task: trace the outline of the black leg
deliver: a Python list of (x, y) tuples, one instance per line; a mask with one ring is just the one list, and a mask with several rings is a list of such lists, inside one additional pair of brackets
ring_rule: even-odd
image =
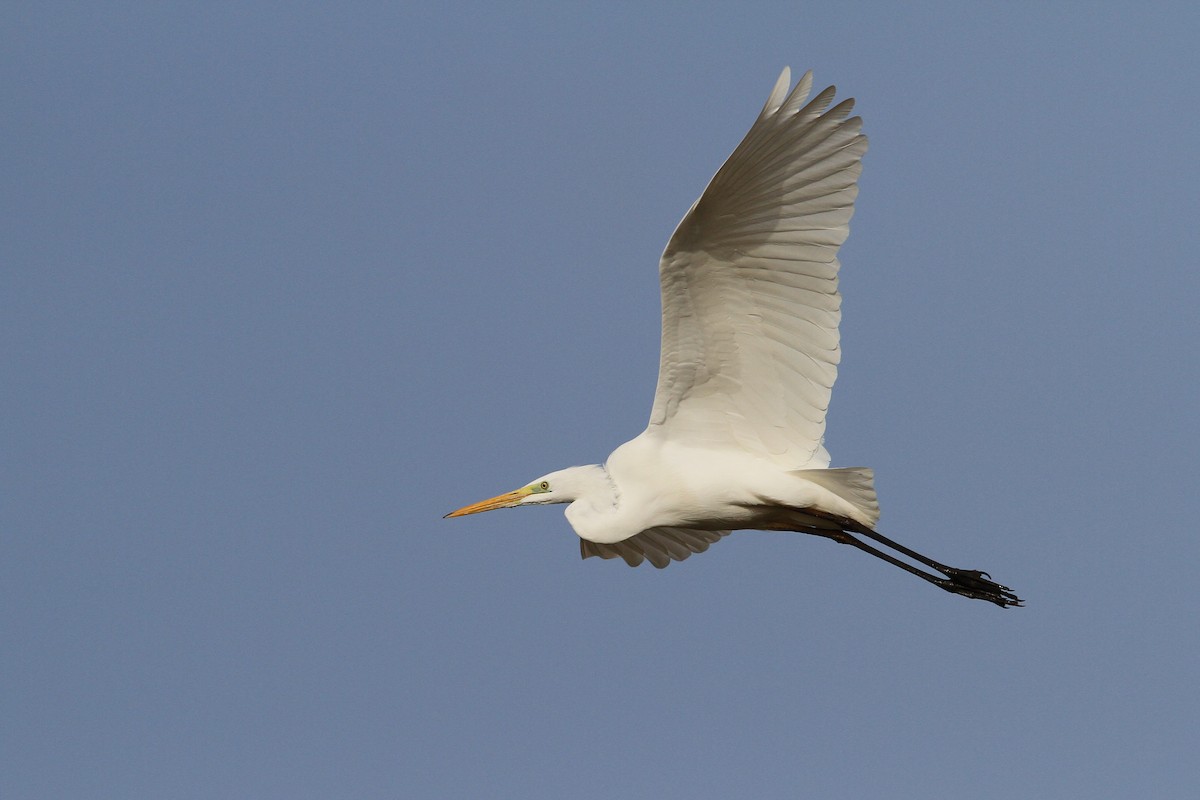
[(983, 573), (952, 568), (935, 568), (944, 573), (947, 577), (933, 575), (864, 543), (848, 533), (844, 532), (840, 535), (828, 535), (832, 540), (853, 546), (902, 569), (947, 591), (967, 597), (989, 601), (1001, 607), (1021, 606), (1022, 602), (1009, 588), (982, 577)]
[[(987, 573), (975, 570), (964, 570), (944, 565), (893, 541), (851, 519), (835, 517), (805, 510), (806, 513), (824, 517), (840, 524), (844, 530), (835, 533), (807, 527), (804, 532), (820, 535), (838, 542), (850, 545), (879, 558), (950, 592), (977, 599), (986, 600), (1002, 607), (1019, 607), (1024, 602), (1007, 587), (991, 580)], [(945, 577), (933, 575), (863, 542), (854, 537), (851, 532), (863, 535), (943, 574)]]

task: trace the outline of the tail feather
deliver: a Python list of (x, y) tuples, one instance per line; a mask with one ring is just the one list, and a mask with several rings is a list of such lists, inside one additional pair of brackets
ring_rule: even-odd
[(851, 468), (797, 470), (794, 474), (820, 486), (841, 498), (860, 512), (859, 521), (870, 527), (875, 527), (880, 517), (880, 511), (873, 481), (873, 470), (865, 467), (849, 467)]

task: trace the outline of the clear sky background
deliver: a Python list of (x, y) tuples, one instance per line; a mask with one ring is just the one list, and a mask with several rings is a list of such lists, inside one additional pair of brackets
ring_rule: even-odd
[[(1200, 203), (1200, 21), (1192, 3), (825, 4), (7, 4), (0, 14), (0, 335), (3, 390), (0, 531), (0, 797), (25, 798), (765, 797), (1193, 798), (1200, 783), (1200, 545), (1197, 490)], [(799, 535), (741, 533), (666, 571), (581, 558), (560, 506), (442, 521), (443, 513), (562, 467), (599, 461), (646, 424), (658, 362), (657, 258), (675, 224), (749, 126), (784, 64), (856, 98), (871, 142), (843, 265), (843, 364), (826, 435), (835, 464), (876, 468), (886, 534), (953, 565), (986, 569), (1029, 602), (1011, 611), (949, 595), (849, 548)]]

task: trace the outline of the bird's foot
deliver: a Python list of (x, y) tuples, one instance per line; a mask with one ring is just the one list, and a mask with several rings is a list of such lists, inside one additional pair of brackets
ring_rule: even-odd
[(976, 570), (967, 570), (945, 567), (940, 569), (948, 578), (936, 581), (939, 586), (947, 591), (968, 597), (988, 601), (1003, 607), (1018, 607), (1023, 605), (1023, 601), (1009, 588), (991, 580), (988, 573)]

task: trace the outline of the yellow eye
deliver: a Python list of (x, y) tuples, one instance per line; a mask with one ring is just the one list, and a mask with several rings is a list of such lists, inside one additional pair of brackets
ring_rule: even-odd
[(539, 485), (540, 490), (545, 491), (549, 491), (549, 483), (546, 481), (542, 481)]

